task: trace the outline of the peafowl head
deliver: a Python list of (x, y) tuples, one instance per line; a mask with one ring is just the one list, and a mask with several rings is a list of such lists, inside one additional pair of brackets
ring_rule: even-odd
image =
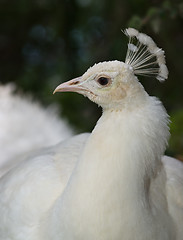
[(168, 71), (165, 62), (164, 50), (158, 48), (154, 41), (148, 36), (146, 34), (140, 33), (136, 30), (132, 28), (127, 28), (124, 32), (129, 38), (128, 48), (125, 62), (117, 61), (118, 60), (113, 61), (103, 62), (96, 64), (88, 69), (82, 76), (61, 84), (56, 88), (54, 92), (76, 92), (88, 97), (91, 100), (99, 105), (104, 109), (121, 109), (125, 106), (133, 105), (132, 102), (138, 104), (139, 101), (147, 95), (141, 84), (139, 82), (136, 75), (142, 75), (149, 76), (153, 75), (160, 81), (164, 81), (168, 75)]

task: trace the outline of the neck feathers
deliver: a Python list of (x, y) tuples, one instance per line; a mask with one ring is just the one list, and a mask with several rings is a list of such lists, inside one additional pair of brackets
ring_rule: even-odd
[[(138, 106), (134, 108), (130, 109), (126, 108), (120, 111), (105, 111), (100, 119), (91, 136), (91, 142), (93, 137), (94, 139), (93, 144), (96, 144), (95, 149), (104, 152), (111, 148), (115, 149), (116, 153), (122, 152), (121, 161), (123, 161), (122, 158), (125, 153), (128, 159), (134, 159), (133, 164), (140, 164), (143, 168), (150, 172), (148, 174), (155, 174), (156, 169), (159, 165), (160, 160), (162, 155), (163, 155), (167, 145), (169, 137), (169, 117), (161, 102), (156, 98), (147, 96), (145, 101)], [(139, 158), (138, 163), (136, 162), (136, 158)], [(97, 149), (97, 143), (99, 147)]]
[[(110, 239), (119, 239), (126, 234), (128, 239), (132, 239), (129, 223), (134, 224), (143, 233), (147, 220), (152, 221), (149, 211), (151, 203), (150, 200), (150, 185), (157, 174), (158, 169), (161, 169), (161, 158), (166, 147), (169, 134), (168, 121), (168, 116), (161, 103), (155, 98), (148, 97), (144, 105), (134, 110), (112, 111), (105, 111), (95, 127), (86, 144), (83, 152), (65, 190), (53, 209), (53, 215), (51, 219), (55, 221), (54, 227), (59, 229), (60, 235), (58, 239), (99, 239), (103, 240)], [(143, 239), (140, 234), (138, 239)], [(140, 222), (136, 221), (140, 216)], [(162, 195), (161, 191), (157, 194)], [(69, 230), (66, 226), (70, 226)]]

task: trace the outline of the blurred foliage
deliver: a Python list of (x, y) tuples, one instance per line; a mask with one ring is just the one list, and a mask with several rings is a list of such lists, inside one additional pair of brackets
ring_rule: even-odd
[(170, 151), (173, 153), (179, 153), (183, 154), (183, 119), (177, 112), (183, 112), (183, 96), (182, 91), (183, 77), (183, 69), (182, 65), (183, 59), (183, 33), (182, 29), (183, 23), (183, 2), (176, 0), (118, 0), (114, 1), (108, 0), (35, 0), (30, 1), (20, 0), (0, 0), (0, 81), (5, 83), (10, 82), (15, 82), (18, 87), (24, 91), (32, 94), (46, 105), (54, 102), (62, 105), (62, 115), (66, 116), (79, 132), (84, 131), (90, 131), (93, 127), (101, 112), (93, 103), (76, 94), (60, 94), (53, 96), (52, 93), (53, 89), (60, 83), (78, 76), (85, 72), (87, 68), (96, 62), (115, 59), (124, 60), (126, 52), (126, 46), (127, 40), (120, 30), (130, 26), (136, 28), (148, 34), (165, 50), (170, 74), (168, 81), (164, 84), (160, 84), (154, 79), (149, 79), (141, 78), (142, 81), (149, 94), (158, 96), (163, 102), (169, 113), (171, 113), (173, 122), (172, 127), (172, 137)]
[(183, 109), (172, 113), (171, 120), (171, 133), (172, 137), (170, 139), (169, 146), (169, 150), (176, 154), (176, 152), (183, 155)]

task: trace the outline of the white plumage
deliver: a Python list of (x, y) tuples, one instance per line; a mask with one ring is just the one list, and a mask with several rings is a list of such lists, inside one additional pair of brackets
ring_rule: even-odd
[[(40, 151), (30, 157), (13, 169), (1, 179), (0, 188), (0, 239), (5, 240), (108, 240), (129, 240), (133, 239), (140, 240), (183, 240), (183, 165), (175, 159), (163, 156), (166, 148), (169, 135), (168, 116), (164, 108), (159, 100), (148, 95), (133, 73), (148, 74), (144, 61), (140, 72), (128, 63), (116, 61), (97, 63), (81, 77), (59, 85), (55, 91), (74, 91), (82, 94), (103, 107), (103, 113), (91, 134), (78, 135), (54, 147)], [(158, 68), (154, 73), (160, 81), (166, 79), (166, 71), (158, 70), (165, 64), (163, 52), (161, 52), (161, 61), (155, 53)], [(134, 33), (139, 36), (138, 30), (131, 29), (126, 32)], [(137, 52), (135, 47), (129, 46), (129, 51)], [(146, 37), (150, 43), (150, 38), (143, 34), (143, 45)], [(130, 53), (131, 59), (135, 56)]]
[(0, 153), (0, 177), (6, 172), (20, 161), (20, 158), (23, 158), (23, 155), (33, 151), (33, 150), (54, 145), (59, 142), (69, 137), (73, 134), (72, 130), (64, 120), (59, 118), (55, 107), (51, 106), (47, 108), (42, 107), (40, 104), (32, 100), (31, 97), (26, 97), (22, 94), (14, 94), (15, 85), (11, 84), (5, 85), (0, 85)]

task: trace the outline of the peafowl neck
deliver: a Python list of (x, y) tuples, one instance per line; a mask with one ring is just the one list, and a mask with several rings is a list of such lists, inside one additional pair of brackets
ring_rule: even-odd
[(138, 224), (135, 220), (146, 215), (145, 211), (150, 208), (149, 193), (150, 183), (156, 176), (161, 169), (161, 157), (164, 152), (169, 134), (167, 123), (167, 114), (159, 101), (154, 98), (148, 97), (142, 106), (134, 110), (112, 111), (108, 110), (104, 112), (87, 142), (85, 148), (66, 189), (54, 210), (60, 213), (59, 226), (61, 234), (59, 239), (76, 240), (85, 239), (89, 240), (96, 239), (106, 240), (110, 239), (119, 240), (126, 228), (130, 229), (128, 223), (130, 222), (131, 226)]

